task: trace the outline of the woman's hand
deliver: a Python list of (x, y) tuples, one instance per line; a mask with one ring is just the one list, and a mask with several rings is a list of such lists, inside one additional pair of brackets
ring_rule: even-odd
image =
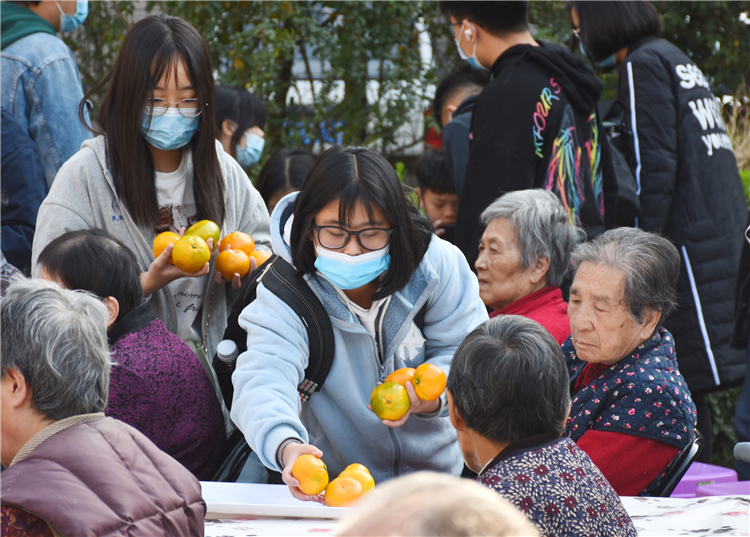
[[(410, 400), (410, 409), (403, 417), (398, 420), (382, 420), (384, 425), (394, 428), (402, 426), (408, 419), (411, 414), (430, 414), (435, 412), (441, 407), (440, 397), (432, 401), (425, 401), (418, 398), (411, 382), (407, 381), (404, 385)], [(369, 409), (372, 410), (371, 405), (367, 405)]]
[[(180, 269), (174, 265), (168, 263), (171, 257), (173, 248), (173, 244), (169, 244), (155, 260), (150, 265), (148, 271), (142, 273), (140, 278), (144, 293), (147, 296), (161, 289), (170, 283), (180, 278), (187, 277), (200, 277), (209, 273), (210, 267), (208, 261), (199, 271), (193, 272), (187, 272)], [(213, 239), (208, 239), (207, 244), (210, 250), (213, 248)]]
[[(244, 277), (240, 277), (239, 273), (234, 273), (231, 283), (234, 290), (239, 290), (252, 272), (257, 268), (257, 262), (254, 256), (250, 256), (250, 268), (248, 272)], [(215, 282), (221, 284), (226, 283), (228, 280), (225, 279), (221, 273), (217, 270), (215, 274)], [(225, 249), (230, 248), (229, 244)]]
[(314, 501), (325, 505), (325, 500), (323, 494), (313, 495), (307, 495), (299, 489), (299, 481), (292, 476), (292, 469), (295, 461), (302, 455), (307, 454), (311, 454), (321, 459), (324, 453), (315, 446), (308, 444), (301, 444), (293, 442), (286, 445), (283, 451), (283, 457), (284, 469), (282, 473), (282, 479), (289, 487), (292, 496), (301, 501)]

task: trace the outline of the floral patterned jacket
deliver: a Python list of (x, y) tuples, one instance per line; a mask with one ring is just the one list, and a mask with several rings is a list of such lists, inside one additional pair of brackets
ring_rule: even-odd
[(539, 529), (542, 536), (561, 536), (635, 537), (637, 533), (617, 494), (586, 453), (579, 449), (572, 440), (552, 434), (533, 436), (503, 450), (479, 475), (477, 479), (480, 483), (498, 492), (526, 515)]
[[(674, 339), (666, 329), (660, 328), (651, 338), (640, 345), (628, 356), (606, 369), (599, 377), (572, 395), (572, 405), (565, 434), (576, 442), (589, 430), (608, 431), (644, 437), (669, 444), (682, 450), (687, 444), (696, 423), (696, 409), (686, 382), (679, 371), (675, 351)], [(587, 363), (578, 358), (570, 337), (562, 346), (568, 367), (572, 391), (577, 377)], [(645, 494), (658, 485), (661, 476), (646, 489)]]

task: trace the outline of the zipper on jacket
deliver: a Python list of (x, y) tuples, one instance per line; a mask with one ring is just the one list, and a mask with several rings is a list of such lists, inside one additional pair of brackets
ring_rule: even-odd
[(376, 328), (375, 333), (375, 338), (376, 344), (380, 365), (382, 370), (385, 364), (385, 359), (383, 345), (383, 338), (382, 333), (384, 312), (386, 308), (386, 304), (382, 304), (377, 315), (375, 324)]

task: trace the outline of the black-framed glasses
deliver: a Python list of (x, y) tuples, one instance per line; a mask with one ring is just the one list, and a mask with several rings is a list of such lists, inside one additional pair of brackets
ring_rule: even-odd
[(455, 40), (455, 27), (463, 24), (463, 22), (457, 22), (455, 23), (446, 23), (446, 27), (451, 36), (453, 36)]
[[(201, 112), (199, 105), (199, 100), (196, 98), (192, 98), (188, 99), (183, 99), (174, 105), (182, 116), (188, 118), (197, 117)], [(147, 98), (145, 104), (146, 110), (149, 111), (152, 117), (159, 117), (164, 115), (170, 107), (170, 103), (166, 99), (160, 98)]]
[(313, 229), (317, 232), (318, 238), (318, 242), (325, 248), (335, 250), (343, 248), (348, 244), (351, 236), (355, 236), (359, 244), (363, 249), (370, 250), (380, 250), (388, 245), (393, 229), (375, 228), (369, 228), (358, 231), (350, 231), (337, 226), (321, 226), (313, 225)]

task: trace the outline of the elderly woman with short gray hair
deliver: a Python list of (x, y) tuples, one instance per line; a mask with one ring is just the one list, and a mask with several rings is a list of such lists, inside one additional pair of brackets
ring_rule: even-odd
[(39, 280), (22, 280), (11, 285), (0, 306), (2, 356), (0, 444), (0, 459), (7, 468), (2, 475), (2, 501), (0, 534), (34, 537), (58, 535), (203, 535), (205, 508), (198, 479), (131, 426), (102, 414), (107, 404), (111, 364), (106, 334), (107, 308), (91, 293), (61, 289), (57, 284)]
[(537, 321), (549, 331), (560, 345), (571, 335), (566, 306), (559, 286), (571, 266), (571, 253), (576, 244), (578, 228), (570, 223), (568, 216), (559, 199), (549, 191), (538, 188), (507, 193), (491, 204), (480, 216), (486, 227), (479, 246), (479, 256), (475, 264), (480, 286), (480, 296), (485, 305), (493, 309), (490, 317), (505, 314), (520, 315)]
[(696, 423), (696, 410), (686, 383), (679, 371), (675, 351), (675, 343), (670, 333), (660, 325), (675, 307), (675, 291), (681, 259), (674, 245), (662, 236), (631, 228), (619, 228), (604, 233), (592, 241), (578, 246), (572, 255), (576, 271), (570, 294), (568, 310), (572, 335), (563, 347), (570, 377), (572, 406), (565, 433), (586, 452), (621, 496), (648, 495), (658, 487), (669, 464), (688, 443)]

